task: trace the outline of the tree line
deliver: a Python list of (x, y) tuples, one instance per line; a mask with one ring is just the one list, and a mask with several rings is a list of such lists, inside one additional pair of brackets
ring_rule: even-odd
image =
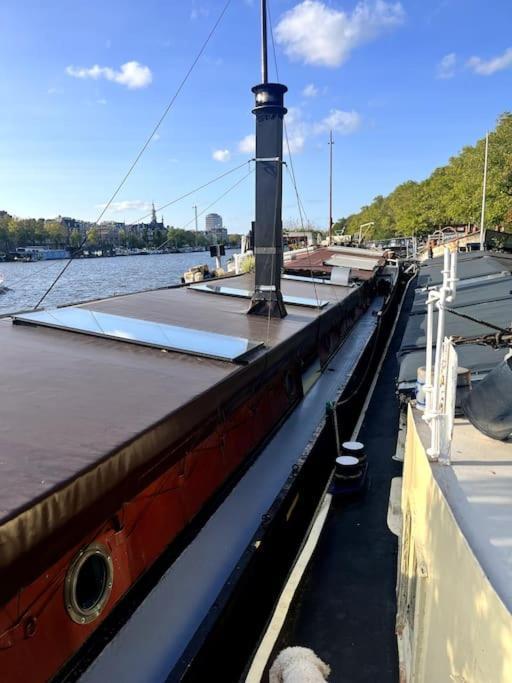
[[(356, 234), (362, 224), (374, 222), (366, 235), (377, 239), (401, 235), (426, 234), (440, 227), (480, 223), (485, 145), (485, 139), (481, 139), (473, 146), (464, 147), (460, 153), (450, 159), (447, 165), (438, 168), (423, 182), (407, 181), (397, 187), (386, 197), (378, 196), (369, 204), (356, 213), (336, 221), (334, 231)], [(489, 135), (489, 146), (485, 225), (489, 228), (502, 227), (512, 232), (512, 114), (506, 111), (498, 120), (496, 127)]]

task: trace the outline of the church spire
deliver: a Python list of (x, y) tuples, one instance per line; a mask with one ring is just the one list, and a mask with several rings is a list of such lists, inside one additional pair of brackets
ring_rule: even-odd
[(151, 221), (152, 225), (156, 225), (157, 221), (157, 219), (155, 207), (154, 202), (152, 202), (152, 217)]

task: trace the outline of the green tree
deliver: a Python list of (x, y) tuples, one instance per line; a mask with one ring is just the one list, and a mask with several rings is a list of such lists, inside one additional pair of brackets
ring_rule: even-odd
[(70, 237), (70, 246), (74, 249), (75, 249), (79, 248), (82, 242), (82, 237), (80, 233), (77, 229), (73, 229), (71, 232)]
[[(446, 165), (437, 169), (423, 182), (408, 181), (400, 185), (386, 197), (378, 196), (367, 206), (363, 206), (359, 212), (336, 222), (335, 226), (345, 226), (346, 234), (357, 234), (361, 224), (374, 221), (370, 236), (377, 238), (398, 235), (423, 234), (444, 226), (470, 223), (478, 224), (480, 220), (485, 142), (482, 138), (473, 146), (466, 147)], [(486, 213), (486, 223), (487, 227), (502, 226), (512, 229), (512, 114), (506, 112), (499, 119), (496, 128), (489, 136), (489, 154)]]
[(92, 228), (88, 231), (87, 236), (87, 245), (89, 248), (93, 248), (101, 246), (100, 245), (100, 239), (98, 230), (96, 228)]
[(47, 235), (47, 241), (52, 245), (56, 247), (64, 245), (66, 242), (67, 236), (67, 232), (64, 226), (60, 223), (56, 221), (48, 221), (45, 226)]

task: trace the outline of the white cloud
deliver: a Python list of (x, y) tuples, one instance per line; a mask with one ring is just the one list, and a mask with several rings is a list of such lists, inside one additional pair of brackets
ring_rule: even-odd
[(361, 121), (360, 115), (354, 111), (344, 111), (337, 109), (332, 109), (328, 116), (314, 126), (315, 133), (319, 134), (326, 133), (331, 130), (339, 133), (345, 135), (353, 133), (360, 127)]
[(488, 76), (505, 69), (512, 67), (512, 48), (507, 48), (503, 54), (491, 59), (487, 61), (475, 56), (470, 58), (467, 63), (467, 64), (476, 74)]
[[(288, 144), (292, 154), (302, 152), (308, 139), (314, 136), (321, 135), (331, 130), (344, 135), (352, 134), (361, 126), (361, 116), (356, 111), (344, 111), (337, 109), (331, 110), (329, 114), (320, 121), (313, 123), (304, 119), (302, 109), (298, 107), (290, 107), (285, 118), (288, 143), (284, 137), (284, 153), (288, 154)], [(246, 153), (255, 153), (255, 135), (248, 135), (239, 142), (239, 151)]]
[[(124, 201), (112, 202), (109, 207), (109, 212), (117, 213), (121, 213), (129, 211), (147, 211), (151, 209), (152, 205), (148, 202), (140, 200), (126, 200)], [(104, 209), (106, 206), (106, 204), (99, 204), (96, 208), (100, 209)]]
[(212, 154), (212, 158), (217, 161), (221, 162), (225, 162), (229, 160), (231, 156), (231, 152), (227, 149), (216, 149)]
[(96, 65), (89, 68), (69, 66), (66, 69), (66, 73), (72, 77), (82, 79), (105, 79), (125, 86), (131, 89), (137, 89), (147, 87), (152, 81), (152, 73), (149, 67), (138, 63), (137, 61), (131, 61), (122, 65), (118, 71), (110, 67), (104, 67)]
[(457, 58), (455, 53), (449, 53), (442, 58), (438, 65), (437, 70), (437, 78), (442, 79), (448, 79), (452, 78), (455, 74), (455, 70), (456, 66)]
[(107, 104), (107, 100), (103, 98), (101, 98), (96, 100), (97, 104), (105, 105)]
[(319, 92), (318, 88), (312, 83), (311, 83), (307, 85), (303, 88), (302, 94), (305, 98), (306, 97), (312, 98), (317, 96)]
[(375, 38), (384, 31), (403, 24), (405, 14), (400, 2), (390, 3), (378, 0), (371, 4), (364, 0), (356, 5), (355, 9), (350, 13), (334, 9), (319, 0), (304, 0), (282, 16), (275, 30), (277, 42), (283, 46), (286, 53), (291, 59), (314, 65), (336, 67), (344, 63), (355, 48)]
[(156, 141), (160, 140), (161, 135), (157, 132), (155, 133), (154, 133), (151, 139), (152, 142), (156, 142)]
[(244, 137), (239, 143), (239, 151), (246, 154), (255, 154), (255, 146), (256, 142), (254, 134), (249, 134)]
[(284, 149), (285, 153), (288, 153), (288, 144), (291, 153), (300, 153), (303, 149), (307, 138), (310, 132), (310, 127), (303, 119), (301, 107), (289, 107), (285, 120), (287, 136), (288, 140), (284, 139)]
[(190, 18), (191, 20), (195, 20), (202, 17), (207, 17), (209, 14), (209, 9), (206, 7), (200, 6), (197, 6), (193, 7), (190, 14)]

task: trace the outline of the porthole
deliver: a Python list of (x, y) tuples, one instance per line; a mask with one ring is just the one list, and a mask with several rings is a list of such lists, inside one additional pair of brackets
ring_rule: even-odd
[(90, 623), (100, 616), (109, 599), (113, 583), (113, 566), (111, 556), (103, 545), (95, 543), (88, 546), (81, 551), (73, 561), (68, 570), (65, 582), (65, 603), (68, 614), (73, 621), (80, 624)]

